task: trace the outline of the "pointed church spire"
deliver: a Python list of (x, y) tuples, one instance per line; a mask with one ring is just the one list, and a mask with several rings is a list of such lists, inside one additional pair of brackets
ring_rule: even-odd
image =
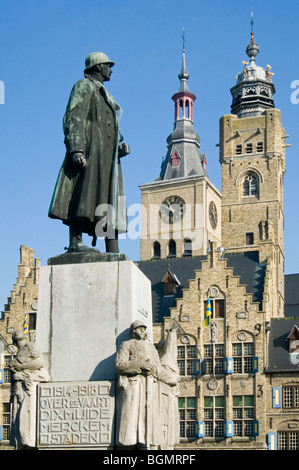
[(187, 83), (187, 82), (189, 78), (189, 72), (188, 74), (186, 67), (185, 52), (183, 49), (182, 65), (181, 70), (178, 76), (178, 77), (181, 82), (179, 92), (188, 92), (190, 93)]
[(185, 42), (186, 44), (185, 35), (185, 31), (183, 27), (183, 37), (182, 35), (183, 41), (183, 48), (182, 65), (181, 70), (178, 76), (179, 79), (181, 83), (180, 87), (179, 92), (190, 92), (188, 88), (187, 82), (189, 78), (189, 74), (187, 71), (186, 67), (185, 50)]
[(189, 74), (186, 67), (185, 46), (185, 34), (183, 29), (183, 36), (182, 65), (178, 77), (180, 81), (180, 89), (171, 97), (175, 104), (175, 116), (174, 129), (167, 139), (168, 149), (167, 155), (162, 164), (161, 171), (159, 179), (170, 179), (187, 177), (193, 175), (202, 176), (206, 175), (205, 161), (204, 156), (200, 154), (200, 138), (194, 129), (193, 118), (193, 106), (196, 96), (190, 92), (187, 82), (189, 78)]

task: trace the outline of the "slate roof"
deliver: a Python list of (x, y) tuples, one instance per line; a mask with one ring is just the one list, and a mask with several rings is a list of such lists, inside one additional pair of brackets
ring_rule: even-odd
[[(158, 323), (163, 321), (163, 317), (170, 315), (170, 308), (176, 307), (176, 299), (182, 298), (182, 290), (189, 287), (189, 280), (195, 278), (194, 271), (201, 268), (202, 260), (207, 259), (206, 255), (198, 257), (173, 258), (157, 260), (143, 261), (136, 263), (141, 271), (149, 278), (152, 284), (152, 294), (153, 322)], [(240, 275), (240, 284), (245, 284), (247, 293), (253, 293), (253, 301), (261, 303), (264, 283), (265, 269), (265, 265), (259, 264), (258, 259), (258, 252), (246, 252), (242, 253), (223, 254), (227, 261), (227, 266), (234, 268), (234, 275)], [(164, 288), (162, 281), (169, 268), (177, 277), (180, 283), (174, 296), (164, 296)]]
[[(174, 258), (145, 261), (141, 261), (137, 263), (140, 270), (150, 279), (152, 286), (152, 297), (153, 319), (153, 323), (158, 323), (163, 321), (163, 316), (170, 316), (170, 308), (176, 306), (176, 299), (182, 297), (182, 289), (188, 288), (188, 281), (195, 278), (194, 271), (201, 268), (201, 260), (206, 259), (206, 255), (201, 257), (183, 258)], [(164, 288), (162, 281), (169, 268), (176, 276), (180, 284), (176, 289), (176, 294), (173, 296), (164, 296)]]
[(299, 274), (290, 274), (285, 276), (285, 316), (290, 317), (299, 316)]
[(266, 265), (262, 263), (259, 263), (259, 254), (256, 250), (251, 252), (237, 253), (232, 253), (224, 254), (224, 258), (227, 258), (227, 266), (234, 268), (234, 275), (240, 275), (240, 283), (246, 285), (246, 292), (254, 294), (252, 300), (261, 304), (263, 295)]
[(278, 372), (299, 372), (299, 354), (294, 353), (291, 361), (291, 356), (289, 352), (289, 343), (287, 338), (294, 326), (299, 327), (299, 317), (291, 318), (271, 319), (270, 324), (270, 329), (268, 357), (268, 364), (265, 371), (269, 373)]

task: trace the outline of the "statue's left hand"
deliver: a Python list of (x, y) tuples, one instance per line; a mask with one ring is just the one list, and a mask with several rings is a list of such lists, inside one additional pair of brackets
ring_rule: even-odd
[(81, 152), (77, 152), (72, 155), (72, 159), (73, 163), (80, 167), (85, 167), (87, 162), (85, 155)]
[(142, 370), (142, 374), (146, 376), (151, 375), (153, 375), (156, 371), (156, 367), (148, 362), (146, 361), (147, 362), (142, 362), (140, 366), (141, 370)]
[(124, 143), (120, 143), (118, 147), (118, 154), (119, 158), (123, 157), (129, 154), (130, 153), (130, 149), (128, 144)]

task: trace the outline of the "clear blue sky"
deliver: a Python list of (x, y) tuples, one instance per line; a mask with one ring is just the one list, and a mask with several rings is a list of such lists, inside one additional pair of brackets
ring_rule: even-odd
[[(201, 149), (207, 152), (209, 178), (221, 190), (221, 171), (217, 145), (219, 138), (219, 117), (230, 112), (231, 97), (230, 90), (243, 66), (242, 61), (247, 59), (245, 50), (250, 38), (250, 10), (253, 6), (255, 38), (260, 47), (257, 64), (263, 66), (271, 64), (276, 88), (275, 105), (282, 111), (282, 118), (291, 146), (287, 151), (287, 171), (285, 179), (285, 273), (299, 272), (298, 235), (298, 193), (299, 105), (291, 103), (291, 83), (299, 78), (298, 43), (299, 3), (293, 0), (249, 0), (108, 0), (2, 0), (0, 20), (0, 80), (5, 84), (5, 104), (0, 104), (0, 147), (1, 169), (0, 201), (1, 225), (0, 304), (2, 309), (16, 279), (20, 245), (25, 244), (33, 248), (37, 256), (45, 266), (49, 257), (62, 253), (68, 242), (68, 229), (59, 222), (48, 219), (47, 213), (57, 175), (65, 153), (62, 129), (62, 119), (71, 88), (83, 75), (85, 57), (92, 51), (102, 50), (116, 63), (111, 80), (106, 86), (124, 109), (121, 126), (125, 139), (130, 145), (131, 155), (122, 161), (128, 204), (141, 203), (139, 185), (153, 180), (158, 176), (162, 157), (166, 154), (166, 138), (173, 131), (174, 111), (171, 95), (179, 89), (178, 75), (181, 65), (182, 31), (185, 27), (187, 68), (190, 75), (189, 88), (197, 97), (195, 104), (195, 128), (201, 139)], [(121, 249), (133, 260), (139, 260), (139, 239), (121, 241)]]

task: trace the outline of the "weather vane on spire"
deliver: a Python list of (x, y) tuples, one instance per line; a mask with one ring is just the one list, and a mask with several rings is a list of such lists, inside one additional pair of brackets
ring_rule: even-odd
[(181, 37), (182, 37), (183, 41), (183, 53), (185, 50), (185, 46), (186, 42), (185, 35), (185, 29), (183, 26), (183, 33)]
[(254, 23), (253, 16), (253, 10), (251, 7), (251, 23), (250, 21), (251, 25), (251, 43), (254, 43), (254, 32), (253, 27)]
[(253, 34), (253, 27), (254, 23), (253, 18), (253, 10), (251, 7), (251, 31)]

